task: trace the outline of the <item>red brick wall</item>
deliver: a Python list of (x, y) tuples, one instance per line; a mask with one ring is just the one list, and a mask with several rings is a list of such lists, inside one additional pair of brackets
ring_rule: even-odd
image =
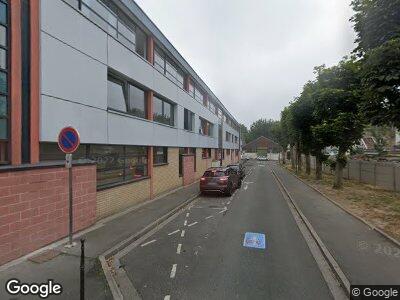
[(185, 186), (190, 184), (194, 182), (195, 181), (194, 162), (195, 156), (191, 155), (184, 155), (182, 158), (183, 166), (183, 170), (182, 168), (183, 174), (183, 185)]
[[(62, 167), (44, 168), (21, 171), (9, 171), (0, 173), (0, 265), (29, 253), (68, 235), (69, 221), (68, 182), (68, 171)], [(87, 165), (85, 166), (74, 166), (73, 171), (74, 217), (74, 232), (89, 226), (95, 222), (96, 206), (96, 165)]]

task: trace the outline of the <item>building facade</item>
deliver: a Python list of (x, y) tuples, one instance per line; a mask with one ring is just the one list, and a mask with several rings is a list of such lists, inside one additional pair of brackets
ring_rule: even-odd
[[(63, 155), (56, 144), (59, 131), (70, 124), (80, 132), (81, 145), (74, 155), (76, 171), (74, 184), (80, 192), (73, 196), (91, 200), (73, 208), (83, 221), (74, 229), (79, 230), (99, 219), (120, 211), (139, 202), (147, 200), (194, 181), (222, 155), (224, 164), (239, 160), (239, 124), (220, 101), (156, 26), (133, 0), (0, 0), (0, 209), (0, 237), (9, 235), (11, 241), (4, 238), (0, 244), (7, 251), (18, 249), (18, 254), (0, 256), (0, 264), (28, 252), (65, 235), (66, 227), (56, 229), (58, 233), (39, 240), (40, 233), (67, 218), (68, 214), (63, 204), (52, 203), (56, 200), (65, 201), (66, 180), (62, 165)], [(52, 180), (59, 180), (60, 189), (52, 191), (53, 199), (43, 200)], [(33, 244), (26, 248), (21, 246), (21, 237), (27, 235)], [(43, 217), (36, 224), (31, 218)], [(34, 185), (41, 191), (33, 190)]]

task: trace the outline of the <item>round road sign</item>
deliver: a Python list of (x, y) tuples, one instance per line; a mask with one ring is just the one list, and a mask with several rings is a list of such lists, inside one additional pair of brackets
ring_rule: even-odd
[(60, 132), (58, 138), (58, 145), (61, 150), (62, 151), (67, 154), (71, 154), (75, 152), (79, 146), (80, 144), (80, 139), (78, 131), (74, 128), (70, 126), (63, 128)]

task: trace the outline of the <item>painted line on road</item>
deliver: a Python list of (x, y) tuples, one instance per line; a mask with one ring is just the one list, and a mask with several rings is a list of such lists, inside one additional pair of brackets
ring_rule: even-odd
[(195, 221), (197, 222), (194, 222), (188, 225), (188, 227), (190, 227), (197, 224), (199, 222)]
[(188, 225), (187, 224), (187, 220), (184, 221), (184, 226)]
[(141, 245), (141, 247), (143, 247), (153, 243), (157, 241), (155, 240), (156, 239), (152, 240)]
[(213, 218), (215, 216), (211, 215), (209, 217), (208, 215), (205, 219)]
[(170, 295), (166, 295), (164, 298), (164, 300), (170, 300)]
[(175, 278), (177, 268), (177, 264), (173, 264), (170, 275), (170, 278)]
[(226, 208), (225, 209), (217, 213), (219, 213), (220, 214), (225, 212), (229, 209)]
[(187, 213), (186, 216), (187, 219), (189, 217), (189, 213)]
[(232, 202), (230, 201), (228, 201), (227, 204), (228, 205)]
[(177, 230), (176, 230), (172, 232), (168, 233), (168, 236), (172, 235), (179, 232), (181, 230), (179, 229)]
[(181, 235), (181, 237), (184, 237), (185, 235), (185, 230), (182, 230)]
[(248, 189), (248, 185), (247, 184), (244, 186), (244, 190), (247, 190)]
[(181, 250), (182, 244), (178, 244), (177, 248), (177, 252), (175, 253), (180, 254), (181, 252)]

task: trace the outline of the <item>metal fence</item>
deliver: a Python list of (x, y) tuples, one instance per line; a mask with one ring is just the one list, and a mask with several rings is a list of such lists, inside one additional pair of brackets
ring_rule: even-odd
[[(355, 160), (349, 160), (346, 166), (343, 171), (343, 178), (348, 179), (354, 180), (359, 182), (373, 185), (377, 187), (383, 188), (387, 190), (400, 192), (400, 167), (398, 164), (387, 162), (378, 162)], [(323, 172), (330, 174), (334, 173), (329, 166), (323, 165)], [(316, 162), (315, 157), (311, 157), (311, 168), (315, 169)], [(303, 163), (305, 160), (303, 157)]]

